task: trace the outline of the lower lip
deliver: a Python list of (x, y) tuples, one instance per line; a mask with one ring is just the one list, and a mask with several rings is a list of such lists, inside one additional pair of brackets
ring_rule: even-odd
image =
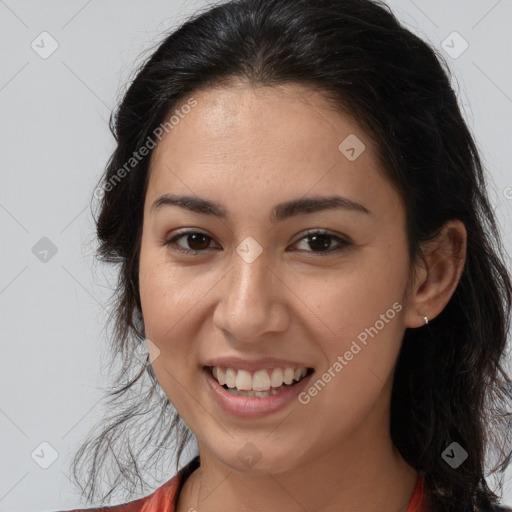
[(203, 374), (207, 384), (213, 393), (215, 399), (219, 406), (225, 411), (236, 416), (244, 418), (256, 418), (271, 414), (282, 409), (292, 402), (307, 384), (310, 380), (313, 373), (307, 376), (293, 386), (273, 395), (264, 398), (248, 397), (233, 395), (223, 388), (211, 374), (209, 369), (203, 368)]

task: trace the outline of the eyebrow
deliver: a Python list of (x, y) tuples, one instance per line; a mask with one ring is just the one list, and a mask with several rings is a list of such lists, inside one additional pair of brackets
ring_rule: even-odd
[[(270, 222), (279, 222), (294, 216), (332, 209), (341, 209), (372, 215), (370, 211), (361, 204), (352, 200), (336, 195), (324, 196), (305, 197), (284, 202), (279, 204), (274, 207), (270, 215)], [(152, 214), (165, 206), (177, 206), (193, 212), (214, 216), (225, 220), (229, 215), (225, 207), (217, 202), (195, 196), (164, 194), (153, 202), (150, 210)]]

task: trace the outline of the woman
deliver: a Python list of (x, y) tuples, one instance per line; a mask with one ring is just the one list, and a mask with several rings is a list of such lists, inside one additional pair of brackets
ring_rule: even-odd
[[(242, 0), (227, 2), (195, 16), (163, 41), (132, 82), (112, 122), (117, 145), (96, 195), (101, 198), (97, 229), (103, 261), (120, 263), (113, 352), (124, 361), (113, 396), (121, 410), (76, 454), (75, 476), (87, 462), (92, 465), (82, 491), (93, 504), (101, 481), (111, 488), (100, 500), (103, 504), (124, 480), (134, 491), (142, 457), (134, 441), (154, 449), (146, 459), (150, 465), (177, 439), (177, 463), (188, 440), (197, 440), (198, 456), (152, 494), (113, 509), (121, 511), (212, 511), (223, 510), (449, 512), (504, 510), (486, 482), (486, 454), (495, 454), (494, 469), (502, 472), (510, 461), (506, 433), (511, 382), (503, 369), (512, 291), (477, 149), (462, 117), (448, 77), (433, 49), (399, 24), (387, 7), (372, 0)], [(149, 375), (152, 387), (135, 393), (133, 404), (126, 396)], [(146, 345), (150, 355), (140, 363), (140, 347)], [(114, 474), (107, 466), (109, 452), (115, 457)]]

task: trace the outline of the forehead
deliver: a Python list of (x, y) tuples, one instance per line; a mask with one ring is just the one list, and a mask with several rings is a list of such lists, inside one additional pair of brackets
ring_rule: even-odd
[[(181, 106), (193, 99), (195, 106), (182, 110), (177, 123), (163, 137), (154, 150), (151, 160), (148, 196), (169, 192), (193, 194), (208, 196), (215, 192), (217, 200), (229, 203), (235, 201), (234, 194), (251, 196), (255, 206), (258, 202), (258, 194), (277, 202), (284, 194), (302, 197), (314, 188), (314, 192), (326, 192), (336, 189), (344, 194), (359, 196), (386, 192), (381, 188), (388, 186), (377, 158), (374, 143), (353, 117), (340, 111), (320, 93), (300, 85), (289, 84), (276, 87), (252, 87), (246, 83), (198, 91), (182, 101)], [(172, 111), (181, 111), (178, 105)], [(356, 153), (347, 153), (353, 147)]]
[[(338, 151), (338, 141), (342, 141), (348, 135), (357, 133), (368, 144), (373, 144), (351, 116), (341, 112), (319, 92), (300, 85), (290, 84), (273, 87), (255, 87), (239, 83), (228, 87), (208, 89), (191, 94), (196, 103), (189, 113), (182, 115), (178, 123), (165, 135), (155, 152), (154, 159), (158, 158), (160, 152), (173, 151), (189, 160), (203, 158), (207, 155), (220, 156), (229, 152), (231, 158), (245, 158), (250, 156), (252, 161), (285, 158), (291, 159), (296, 150), (300, 150), (300, 158), (306, 151), (313, 157), (320, 153), (326, 157), (336, 155)], [(192, 144), (196, 145), (194, 153), (183, 155), (183, 144), (187, 147)], [(178, 111), (183, 107), (177, 106), (173, 111)], [(181, 104), (187, 102), (186, 97)]]

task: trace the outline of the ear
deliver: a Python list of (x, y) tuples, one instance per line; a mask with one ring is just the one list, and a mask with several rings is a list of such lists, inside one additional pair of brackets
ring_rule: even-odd
[(450, 220), (444, 226), (440, 232), (431, 240), (422, 244), (422, 252), (425, 260), (420, 259), (415, 266), (415, 270), (409, 290), (405, 318), (405, 326), (411, 328), (416, 328), (425, 324), (424, 316), (431, 320), (440, 314), (446, 306), (455, 291), (463, 271), (466, 258), (467, 234), (464, 224), (459, 220)]

